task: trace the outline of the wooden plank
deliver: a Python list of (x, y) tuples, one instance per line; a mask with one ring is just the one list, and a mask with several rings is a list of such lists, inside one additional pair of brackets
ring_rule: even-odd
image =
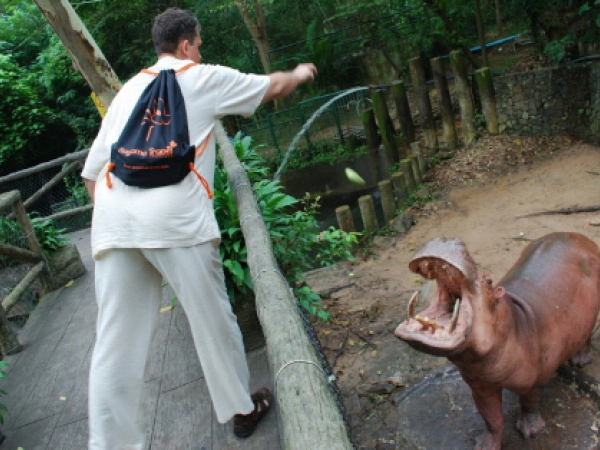
[(180, 304), (179, 304), (171, 312), (171, 320), (166, 352), (162, 372), (161, 392), (165, 392), (204, 377), (193, 341), (188, 320)]
[(88, 417), (88, 398), (89, 372), (91, 361), (92, 352), (94, 347), (94, 341), (89, 346), (85, 359), (80, 368), (77, 374), (74, 387), (70, 394), (67, 398), (58, 423), (59, 427), (72, 423), (77, 422)]
[(19, 446), (26, 450), (45, 450), (49, 448), (56, 448), (47, 446), (50, 441), (58, 418), (58, 414), (13, 431), (5, 432), (7, 438), (0, 447), (1, 450), (16, 450)]
[[(234, 436), (233, 431), (233, 425), (232, 420), (225, 424), (219, 424), (213, 413), (212, 427), (213, 441), (213, 450), (225, 449), (230, 450), (248, 450), (253, 449), (260, 450), (264, 449), (275, 450), (279, 450), (283, 448), (281, 444), (278, 417), (277, 404), (275, 403), (272, 409), (261, 423), (250, 439), (241, 439)], [(263, 348), (247, 354), (251, 377), (250, 388), (252, 392), (263, 386), (273, 389), (266, 348)]]
[(175, 389), (166, 392), (162, 391), (159, 395), (151, 446), (152, 449), (185, 450), (193, 449), (198, 450), (223, 450), (211, 445), (211, 426), (212, 408), (207, 387), (204, 380), (197, 380)]
[[(86, 449), (88, 445), (88, 423), (87, 418), (85, 419), (70, 423), (56, 428), (48, 445), (47, 449), (58, 450), (79, 450)], [(24, 450), (28, 450), (25, 446)]]
[(63, 334), (63, 330), (58, 330), (51, 334), (45, 335), (44, 339), (37, 340), (26, 347), (17, 365), (13, 367), (7, 377), (0, 378), (0, 389), (4, 389), (8, 392), (8, 396), (2, 397), (1, 402), (5, 404), (8, 410), (7, 414), (5, 414), (5, 425), (2, 430), (8, 430), (15, 428), (15, 424), (24, 405), (28, 400), (40, 379), (44, 377), (47, 364), (54, 353), (59, 342)]
[[(93, 295), (94, 288), (93, 283), (93, 275), (88, 273), (74, 280), (74, 282), (69, 288), (63, 288), (60, 295), (53, 299), (53, 303), (40, 322), (28, 337), (33, 340), (43, 339), (43, 335), (50, 334), (57, 330), (65, 330), (71, 322), (82, 302), (84, 298), (87, 298), (88, 294)], [(26, 345), (27, 342), (22, 339), (21, 344)], [(33, 314), (37, 315), (37, 307)], [(95, 302), (90, 306), (95, 307)], [(94, 320), (96, 313), (94, 312)]]
[[(167, 343), (169, 335), (169, 330), (173, 312), (172, 314), (172, 310), (160, 313), (155, 333), (151, 345), (150, 352), (146, 367), (145, 380), (147, 381), (160, 378), (162, 374), (167, 348)], [(161, 308), (166, 307), (171, 305), (171, 299), (173, 295), (173, 291), (168, 285), (163, 290), (163, 297), (161, 303)]]
[(93, 331), (95, 327), (95, 314), (91, 313), (94, 308), (82, 303), (77, 289), (66, 288), (64, 302), (68, 303), (69, 297), (79, 297), (77, 301), (81, 306), (76, 311), (67, 325), (62, 331), (62, 336), (56, 348), (44, 369), (43, 375), (35, 386), (31, 395), (23, 407), (15, 425), (21, 426), (51, 415), (61, 413), (65, 405), (65, 401), (69, 398), (76, 386), (77, 376), (85, 360), (94, 337)]
[[(24, 326), (19, 333), (19, 341), (25, 346), (34, 340), (42, 324), (46, 321), (49, 314), (52, 309), (58, 301), (63, 289), (62, 287), (42, 297), (30, 315)], [(12, 358), (5, 358), (12, 364)]]

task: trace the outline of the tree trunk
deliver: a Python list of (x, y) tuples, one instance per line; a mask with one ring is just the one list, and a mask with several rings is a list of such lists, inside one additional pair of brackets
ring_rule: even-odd
[[(434, 14), (438, 15), (444, 24), (446, 29), (452, 38), (457, 35), (457, 33), (448, 15), (444, 9), (436, 4), (434, 0), (422, 0), (426, 5)], [(464, 52), (466, 57), (475, 69), (479, 67), (479, 65), (476, 60), (472, 56), (469, 48), (465, 45), (461, 45), (461, 48)]]
[(264, 14), (264, 10), (258, 0), (251, 0), (256, 14), (256, 21), (251, 17), (250, 8), (250, 0), (236, 0), (235, 3), (250, 34), (256, 45), (261, 63), (266, 74), (270, 73), (270, 60), (269, 56), (270, 46), (267, 35), (266, 20)]
[(495, 0), (496, 19), (497, 25), (497, 36), (500, 37), (502, 36), (503, 32), (502, 9), (501, 6), (501, 0)]
[(480, 45), (483, 59), (483, 63), (484, 67), (489, 67), (489, 63), (487, 49), (485, 39), (485, 32), (483, 19), (481, 9), (480, 0), (474, 0), (474, 6), (477, 26)]
[(107, 109), (121, 86), (116, 75), (111, 68), (103, 54), (70, 4), (67, 0), (35, 0), (38, 7), (56, 33), (71, 56), (75, 67), (98, 97), (102, 103)]

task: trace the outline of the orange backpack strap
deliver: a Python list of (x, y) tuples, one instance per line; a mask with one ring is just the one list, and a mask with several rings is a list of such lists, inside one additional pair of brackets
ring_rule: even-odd
[[(175, 70), (175, 73), (179, 73), (184, 71), (194, 66), (199, 65), (198, 63), (193, 63), (193, 62), (184, 66), (179, 69)], [(149, 74), (154, 76), (158, 76), (158, 73), (150, 70), (148, 69), (143, 69), (139, 72)]]
[(198, 178), (207, 192), (209, 200), (210, 199), (214, 198), (214, 194), (211, 190), (207, 180), (195, 169), (194, 164), (195, 163), (191, 162), (190, 161), (189, 166), (190, 171), (194, 173)]
[(112, 186), (112, 181), (110, 176), (110, 172), (115, 168), (115, 164), (114, 162), (110, 162), (108, 165), (107, 170), (105, 174), (107, 187), (110, 189), (112, 189), (113, 185)]
[(195, 156), (196, 157), (198, 157), (202, 155), (206, 149), (211, 136), (212, 132), (210, 132), (202, 143), (196, 147)]

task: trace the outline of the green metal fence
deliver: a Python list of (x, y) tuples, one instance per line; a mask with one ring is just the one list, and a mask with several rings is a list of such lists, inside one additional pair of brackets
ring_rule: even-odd
[[(255, 143), (265, 145), (262, 153), (266, 156), (275, 157), (280, 156), (286, 151), (296, 135), (317, 110), (341, 93), (337, 92), (298, 103), (295, 107), (272, 113), (258, 121), (242, 125), (242, 131), (253, 138)], [(297, 147), (301, 148), (326, 144), (344, 144), (346, 139), (350, 136), (361, 132), (362, 128), (361, 112), (370, 100), (365, 95), (365, 91), (357, 91), (340, 98), (334, 102), (314, 121), (312, 125), (304, 134), (303, 138), (298, 142)]]

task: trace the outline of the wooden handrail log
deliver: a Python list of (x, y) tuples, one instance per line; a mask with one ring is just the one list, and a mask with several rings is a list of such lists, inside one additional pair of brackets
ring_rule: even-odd
[(56, 185), (62, 181), (67, 175), (75, 171), (79, 167), (80, 163), (79, 160), (71, 163), (63, 170), (46, 183), (35, 193), (24, 202), (24, 206), (26, 209), (37, 201), (47, 193), (51, 189)]
[(14, 204), (20, 200), (21, 198), (20, 192), (18, 190), (15, 190), (0, 194), (0, 213), (7, 209), (11, 208)]
[(72, 153), (56, 159), (36, 165), (36, 166), (18, 171), (0, 178), (0, 185), (12, 181), (22, 178), (26, 176), (46, 170), (63, 164), (63, 163), (82, 160), (87, 156), (89, 149), (85, 149), (78, 152)]
[(5, 312), (7, 312), (18, 302), (20, 298), (40, 274), (44, 269), (45, 263), (42, 261), (35, 265), (25, 276), (18, 284), (13, 290), (2, 302), (2, 306)]
[(34, 264), (44, 260), (42, 256), (31, 251), (8, 244), (0, 243), (0, 254), (26, 263)]
[(267, 351), (276, 389), (276, 393), (283, 430), (283, 442), (285, 450), (351, 450), (352, 446), (340, 412), (328, 387), (326, 378), (316, 357), (315, 350), (308, 337), (297, 309), (297, 304), (288, 284), (279, 271), (272, 249), (270, 238), (245, 170), (237, 158), (221, 124), (217, 123), (215, 127), (216, 136), (220, 149), (220, 155), (224, 163), (235, 196), (243, 234), (248, 252), (248, 262), (254, 282), (257, 311), (267, 343)]
[(93, 204), (90, 204), (79, 207), (70, 209), (70, 210), (59, 212), (48, 216), (32, 218), (32, 222), (36, 222), (45, 221), (50, 219), (55, 220), (61, 219), (82, 213), (93, 209)]

